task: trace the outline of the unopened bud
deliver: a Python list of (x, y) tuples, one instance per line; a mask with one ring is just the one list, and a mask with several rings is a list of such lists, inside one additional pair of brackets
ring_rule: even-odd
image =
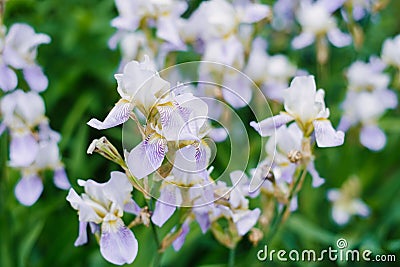
[(300, 151), (296, 150), (291, 150), (288, 154), (288, 158), (291, 163), (298, 163), (302, 158), (302, 153)]

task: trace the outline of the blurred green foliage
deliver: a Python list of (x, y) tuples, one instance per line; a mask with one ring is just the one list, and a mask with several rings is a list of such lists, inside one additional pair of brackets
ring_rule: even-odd
[[(109, 50), (106, 43), (114, 31), (110, 25), (110, 20), (117, 15), (113, 0), (70, 0), (66, 1), (46, 0), (11, 0), (7, 2), (5, 24), (10, 25), (15, 22), (25, 22), (33, 26), (37, 32), (44, 32), (52, 37), (52, 44), (40, 46), (38, 61), (43, 67), (50, 80), (49, 88), (43, 95), (52, 127), (62, 133), (61, 150), (71, 183), (76, 189), (76, 179), (94, 179), (100, 182), (108, 179), (111, 170), (118, 170), (117, 166), (96, 155), (88, 156), (85, 151), (92, 139), (105, 135), (115, 144), (121, 144), (121, 128), (116, 128), (101, 132), (89, 128), (85, 123), (92, 117), (103, 118), (117, 99), (116, 86), (113, 76), (117, 69), (120, 56), (118, 52)], [(370, 152), (359, 144), (357, 129), (349, 132), (344, 146), (330, 149), (317, 149), (316, 167), (327, 182), (319, 189), (312, 188), (308, 179), (299, 197), (299, 210), (293, 214), (268, 246), (277, 249), (323, 249), (334, 245), (339, 236), (346, 238), (352, 247), (372, 250), (376, 253), (396, 254), (400, 261), (400, 167), (399, 163), (400, 133), (400, 112), (398, 108), (388, 113), (380, 123), (389, 136), (386, 148), (380, 152)], [(7, 156), (7, 134), (0, 137), (1, 146), (0, 155), (0, 267), (15, 266), (69, 266), (112, 266), (101, 257), (97, 244), (92, 236), (84, 247), (76, 248), (72, 245), (78, 233), (78, 222), (76, 213), (65, 200), (66, 192), (56, 189), (52, 184), (50, 176), (45, 182), (45, 190), (39, 201), (33, 207), (24, 207), (16, 201), (12, 191), (20, 175), (6, 166)], [(331, 48), (331, 59), (323, 72), (318, 72), (313, 47), (298, 51), (290, 51), (288, 35), (273, 35), (266, 31), (271, 53), (286, 53), (301, 67), (316, 75), (318, 86), (326, 89), (327, 104), (331, 109), (333, 121), (338, 123), (340, 112), (337, 104), (343, 99), (345, 91), (344, 69), (357, 59), (365, 60), (372, 54), (379, 55), (382, 42), (386, 38), (400, 33), (400, 20), (398, 16), (400, 1), (391, 1), (390, 5), (372, 20), (366, 19), (361, 22), (365, 32), (364, 44), (358, 53), (351, 47), (341, 49)], [(202, 235), (198, 226), (194, 223), (183, 249), (177, 253), (170, 248), (166, 252), (162, 261), (164, 266), (225, 266), (229, 251), (217, 243), (210, 233)], [(354, 218), (348, 226), (338, 227), (331, 219), (331, 207), (326, 198), (326, 189), (340, 187), (343, 181), (353, 174), (360, 176), (363, 187), (363, 198), (373, 211), (367, 219)], [(259, 263), (256, 257), (256, 252), (264, 246), (263, 241), (255, 248), (245, 239), (237, 249), (237, 266), (298, 266), (335, 266), (339, 263), (286, 263), (279, 262)], [(132, 266), (149, 266), (156, 251), (156, 246), (152, 238), (150, 229), (141, 226), (133, 230), (139, 241), (139, 253)], [(366, 263), (348, 263), (349, 266), (362, 266)], [(173, 219), (163, 228), (168, 229), (173, 225)], [(190, 1), (191, 6), (195, 7), (199, 1)]]

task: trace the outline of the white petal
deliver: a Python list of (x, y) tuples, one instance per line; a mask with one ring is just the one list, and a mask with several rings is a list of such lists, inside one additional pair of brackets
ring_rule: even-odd
[(268, 118), (258, 123), (254, 122), (254, 121), (250, 123), (250, 127), (251, 125), (262, 137), (274, 135), (276, 129), (289, 122), (293, 120), (293, 117), (285, 113), (281, 113), (281, 114)]
[(342, 145), (344, 142), (344, 133), (341, 131), (336, 131), (332, 126), (331, 122), (328, 120), (315, 120), (313, 122), (316, 140), (318, 147), (333, 147)]
[(37, 155), (39, 150), (39, 146), (33, 135), (29, 133), (22, 136), (16, 136), (12, 138), (10, 145), (10, 165), (17, 167), (25, 167), (30, 165), (35, 159)]

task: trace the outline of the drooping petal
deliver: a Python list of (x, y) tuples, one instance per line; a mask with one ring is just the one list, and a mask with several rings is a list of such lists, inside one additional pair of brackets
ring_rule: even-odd
[(373, 151), (378, 151), (382, 149), (383, 149), (386, 144), (386, 136), (384, 132), (377, 126), (375, 125), (368, 125), (370, 126), (366, 126), (362, 127), (360, 134), (360, 141), (362, 145)]
[(339, 47), (343, 47), (351, 44), (352, 40), (352, 39), (351, 35), (342, 32), (337, 28), (332, 28), (327, 34), (329, 40), (334, 46)]
[(79, 224), (79, 234), (77, 238), (74, 243), (74, 246), (80, 246), (87, 243), (88, 238), (87, 237), (87, 224), (89, 223), (82, 221), (80, 221)]
[(312, 186), (314, 187), (318, 187), (322, 185), (325, 181), (325, 179), (320, 177), (316, 169), (315, 168), (314, 161), (310, 161), (307, 167), (307, 171), (309, 172), (312, 177)]
[(254, 121), (250, 123), (250, 127), (251, 126), (263, 137), (270, 136), (274, 134), (276, 129), (289, 122), (295, 119), (289, 115), (285, 113), (281, 113), (281, 114), (268, 118), (258, 123), (254, 122)]
[(48, 86), (48, 79), (44, 73), (41, 67), (37, 65), (33, 65), (23, 69), (23, 74), (25, 79), (29, 86), (33, 91), (40, 92), (44, 91)]
[(38, 175), (34, 174), (35, 175), (28, 176), (24, 176), (18, 183), (15, 188), (15, 193), (16, 197), (20, 203), (26, 206), (30, 206), (32, 205), (37, 201), (41, 194), (43, 190), (43, 183), (41, 179)]
[(100, 130), (111, 128), (121, 124), (125, 122), (129, 119), (130, 114), (132, 110), (132, 106), (131, 103), (124, 101), (119, 101), (110, 112), (107, 116), (103, 122), (100, 121), (96, 119), (91, 119), (87, 124), (92, 127), (97, 129)]
[(237, 227), (238, 233), (241, 236), (245, 235), (256, 223), (259, 217), (261, 212), (260, 209), (256, 208), (256, 209), (249, 211), (247, 211), (245, 215), (240, 217), (236, 222), (235, 221)]
[(64, 168), (59, 168), (54, 171), (53, 181), (56, 186), (57, 187), (64, 190), (71, 188), (71, 185), (68, 179), (66, 172)]
[(351, 215), (344, 210), (334, 205), (332, 209), (332, 217), (335, 222), (340, 225), (342, 225), (346, 224), (349, 220)]
[(356, 199), (355, 201), (354, 199), (353, 205), (356, 212), (356, 214), (361, 215), (359, 216), (365, 217), (369, 215), (370, 214), (370, 210), (368, 206), (362, 201), (360, 199)]
[(186, 237), (189, 232), (190, 228), (189, 229), (189, 224), (186, 220), (182, 225), (181, 230), (182, 228), (181, 232), (178, 237), (174, 240), (172, 244), (175, 251), (179, 251), (183, 245), (185, 241)]
[(301, 34), (297, 36), (293, 39), (291, 44), (294, 49), (301, 49), (306, 47), (310, 45), (314, 42), (315, 38), (315, 36), (311, 33), (301, 33)]
[(125, 226), (122, 220), (119, 217), (116, 221), (108, 222), (106, 221), (102, 223), (102, 232), (100, 240), (100, 251), (103, 257), (108, 261), (114, 264), (120, 265), (132, 263), (136, 257), (138, 250), (138, 243), (132, 231)]
[(15, 88), (17, 85), (18, 81), (17, 76), (13, 70), (8, 67), (4, 64), (3, 63), (0, 67), (0, 88), (5, 92), (15, 89)]
[(160, 227), (172, 216), (175, 211), (177, 206), (178, 206), (182, 203), (182, 199), (179, 192), (174, 185), (168, 186), (168, 185), (161, 189), (160, 196), (156, 204), (154, 212), (151, 218), (153, 223)]
[(35, 159), (37, 155), (39, 150), (39, 146), (32, 134), (29, 133), (22, 136), (13, 136), (10, 145), (10, 165), (17, 167), (25, 167), (30, 165)]
[(135, 215), (139, 215), (141, 211), (141, 209), (137, 203), (132, 199), (130, 199), (124, 206), (123, 210), (125, 211), (123, 212), (127, 212)]
[(341, 131), (336, 131), (329, 120), (315, 120), (313, 122), (316, 140), (318, 147), (333, 147), (342, 145), (344, 142), (344, 133)]
[(132, 150), (129, 154), (127, 161), (129, 169), (136, 178), (140, 179), (150, 174), (156, 170), (160, 167), (164, 159), (164, 157), (168, 149), (166, 145), (166, 140), (162, 138), (157, 134), (149, 135), (149, 136)]
[(226, 140), (228, 136), (228, 134), (225, 128), (212, 128), (208, 135), (209, 136), (216, 142), (222, 142)]
[(196, 220), (198, 223), (203, 234), (207, 232), (207, 231), (211, 225), (210, 217), (209, 216), (208, 212), (201, 207), (199, 208), (195, 208), (193, 209), (195, 214)]

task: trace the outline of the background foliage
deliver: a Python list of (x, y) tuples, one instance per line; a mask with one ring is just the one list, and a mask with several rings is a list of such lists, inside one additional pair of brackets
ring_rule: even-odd
[[(86, 154), (86, 149), (93, 138), (107, 135), (115, 145), (121, 143), (121, 128), (114, 128), (101, 133), (87, 126), (86, 122), (93, 116), (103, 119), (118, 97), (113, 76), (117, 69), (120, 56), (118, 52), (109, 50), (106, 43), (114, 31), (108, 22), (117, 15), (113, 0), (78, 0), (59, 1), (53, 0), (12, 0), (7, 2), (5, 24), (10, 25), (15, 22), (27, 22), (38, 32), (46, 33), (52, 37), (52, 43), (39, 48), (39, 61), (50, 79), (49, 89), (43, 94), (51, 126), (62, 133), (61, 150), (71, 183), (76, 189), (76, 180), (93, 178), (98, 181), (108, 180), (109, 172), (118, 168), (99, 156)], [(368, 248), (377, 253), (396, 254), (400, 259), (400, 167), (399, 163), (400, 133), (400, 109), (387, 113), (380, 125), (388, 134), (388, 142), (385, 149), (380, 152), (371, 152), (358, 143), (358, 134), (354, 129), (347, 134), (344, 146), (335, 149), (317, 150), (317, 168), (327, 181), (321, 188), (312, 189), (308, 179), (299, 197), (299, 208), (279, 231), (270, 247), (277, 249), (312, 249), (321, 250), (335, 244), (338, 237), (344, 237), (356, 248)], [(65, 200), (67, 192), (54, 188), (50, 178), (45, 181), (45, 190), (40, 200), (33, 207), (24, 207), (16, 201), (13, 192), (19, 174), (6, 167), (8, 135), (4, 134), (0, 139), (0, 266), (111, 266), (101, 257), (95, 240), (91, 237), (89, 244), (80, 249), (72, 246), (77, 235), (78, 225), (76, 213)], [(365, 31), (364, 46), (357, 52), (351, 47), (341, 49), (331, 48), (331, 59), (323, 72), (317, 72), (313, 47), (298, 51), (290, 51), (288, 35), (267, 35), (271, 53), (286, 53), (299, 66), (316, 75), (317, 86), (326, 89), (327, 104), (331, 109), (332, 119), (337, 126), (340, 112), (337, 105), (344, 97), (346, 83), (343, 74), (344, 69), (357, 59), (365, 60), (372, 54), (379, 55), (382, 42), (386, 38), (400, 33), (400, 20), (398, 16), (400, 1), (391, 1), (390, 5), (371, 21), (363, 19), (362, 24)], [(201, 235), (199, 227), (195, 223), (182, 250), (177, 253), (168, 248), (163, 260), (164, 266), (224, 266), (228, 257), (228, 250), (215, 242), (211, 234)], [(359, 175), (363, 188), (362, 197), (372, 210), (371, 216), (365, 219), (355, 218), (346, 227), (338, 227), (331, 218), (331, 207), (326, 198), (326, 189), (340, 187), (344, 180), (354, 174)], [(148, 266), (156, 249), (150, 230), (142, 226), (134, 231), (140, 246), (138, 256), (131, 266)], [(256, 266), (267, 264), (258, 262), (255, 253), (264, 246), (263, 241), (255, 248), (245, 239), (237, 249), (237, 266)], [(196, 6), (199, 1), (190, 1), (191, 6)], [(363, 263), (348, 263), (348, 265), (362, 265)], [(323, 264), (338, 265), (332, 262)]]

